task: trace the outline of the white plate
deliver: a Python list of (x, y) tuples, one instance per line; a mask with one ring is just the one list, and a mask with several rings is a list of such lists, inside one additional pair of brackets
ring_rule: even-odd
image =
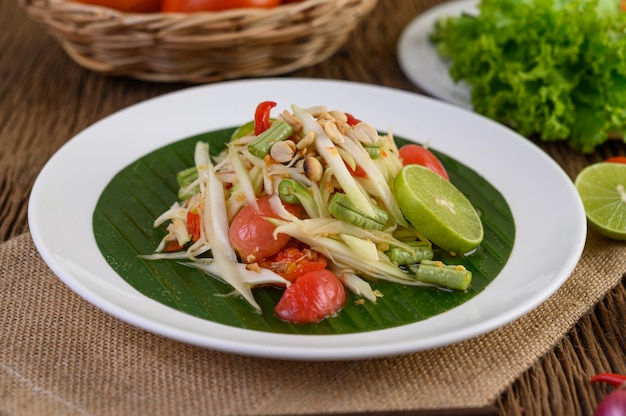
[(459, 16), (463, 13), (472, 13), (477, 14), (479, 0), (453, 0), (434, 7), (419, 15), (403, 30), (398, 43), (398, 56), (400, 67), (407, 77), (417, 86), (430, 95), (468, 109), (472, 109), (470, 89), (468, 85), (462, 82), (456, 84), (449, 75), (449, 64), (439, 56), (434, 46), (429, 40), (437, 20), (445, 16)]
[[(92, 125), (65, 144), (44, 167), (33, 188), (29, 205), (29, 224), (34, 241), (45, 262), (68, 286), (88, 301), (116, 317), (146, 330), (192, 344), (235, 353), (285, 359), (331, 360), (373, 357), (412, 352), (458, 342), (498, 328), (532, 310), (558, 289), (571, 273), (581, 255), (586, 235), (586, 224), (583, 208), (571, 181), (556, 163), (527, 140), (501, 125), (456, 106), (408, 92), (370, 85), (337, 81), (302, 79), (268, 79), (235, 81), (191, 88), (152, 99), (120, 111)], [(241, 124), (257, 103), (273, 99), (281, 109), (296, 104), (303, 106), (325, 105), (353, 113), (380, 129), (391, 127), (398, 135), (429, 143), (433, 147), (464, 163), (484, 177), (499, 190), (510, 205), (516, 225), (516, 236), (510, 258), (499, 275), (477, 296), (454, 309), (420, 322), (395, 328), (358, 334), (311, 336), (276, 334), (233, 328), (197, 318), (169, 308), (139, 293), (114, 272), (97, 248), (92, 226), (92, 215), (99, 196), (113, 176), (130, 163), (167, 144), (199, 133)]]

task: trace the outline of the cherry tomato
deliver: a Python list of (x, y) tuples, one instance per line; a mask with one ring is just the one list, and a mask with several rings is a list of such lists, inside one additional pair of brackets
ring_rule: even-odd
[(626, 163), (626, 156), (616, 156), (606, 159), (606, 162), (613, 163)]
[(424, 147), (416, 144), (408, 144), (400, 147), (399, 152), (400, 157), (404, 165), (413, 164), (417, 164), (429, 168), (443, 177), (447, 180), (450, 180), (444, 167), (439, 160), (434, 154)]
[(292, 323), (301, 324), (318, 322), (326, 318), (337, 314), (345, 303), (346, 295), (343, 285), (337, 276), (327, 269), (307, 273), (297, 278), (297, 280), (288, 287), (274, 309), (275, 314), (282, 320)]
[(175, 252), (183, 250), (184, 246), (180, 245), (176, 239), (167, 242), (163, 250), (165, 252)]
[(262, 263), (261, 266), (272, 270), (286, 279), (293, 282), (299, 277), (309, 272), (325, 269), (327, 266), (327, 258), (318, 252), (305, 247), (300, 248), (295, 246), (288, 245), (280, 250), (279, 252)]
[(279, 0), (163, 0), (161, 10), (164, 12), (187, 12), (210, 11), (218, 11), (237, 8), (269, 8), (279, 6), (282, 2)]
[(160, 10), (161, 0), (74, 0), (76, 1), (85, 4), (97, 5), (107, 7), (125, 12), (133, 12), (142, 13), (157, 12)]
[[(249, 263), (259, 262), (279, 252), (287, 243), (290, 239), (290, 236), (283, 234), (278, 234), (275, 240), (273, 234), (276, 227), (267, 220), (267, 218), (279, 218), (270, 205), (270, 196), (257, 198), (258, 210), (249, 205), (245, 207), (236, 214), (229, 228), (229, 239), (231, 244), (244, 262)], [(286, 209), (296, 216), (300, 216), (300, 209), (299, 205), (295, 205), (285, 204)]]

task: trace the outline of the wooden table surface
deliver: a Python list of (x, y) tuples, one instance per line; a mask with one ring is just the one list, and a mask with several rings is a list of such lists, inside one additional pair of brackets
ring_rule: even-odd
[[(83, 69), (70, 60), (57, 43), (36, 24), (30, 21), (14, 0), (1, 0), (0, 5), (0, 174), (0, 242), (28, 231), (27, 206), (31, 187), (41, 168), (57, 149), (77, 133), (94, 122), (118, 110), (142, 100), (189, 86), (181, 83), (151, 83), (120, 77), (106, 77)], [(598, 402), (609, 390), (606, 386), (592, 385), (581, 375), (612, 371), (626, 373), (626, 342), (624, 325), (614, 325), (626, 318), (626, 282), (623, 278), (621, 283), (587, 315), (583, 317), (557, 345), (505, 391), (497, 403), (502, 415), (590, 415)], [(403, 74), (397, 62), (396, 45), (402, 29), (418, 14), (440, 2), (436, 0), (383, 0), (351, 37), (348, 43), (324, 63), (285, 75), (290, 76), (350, 80), (421, 92)], [(562, 143), (536, 143), (561, 165), (572, 179), (587, 164), (599, 161), (611, 155), (626, 155), (626, 144), (612, 140), (589, 155), (577, 154)]]

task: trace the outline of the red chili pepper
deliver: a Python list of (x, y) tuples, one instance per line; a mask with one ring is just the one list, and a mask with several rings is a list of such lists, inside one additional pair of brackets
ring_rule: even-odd
[(626, 156), (616, 156), (612, 157), (609, 157), (609, 158), (605, 160), (605, 162), (614, 163), (626, 163)]
[(345, 113), (347, 117), (347, 124), (353, 127), (357, 125), (357, 124), (361, 122), (361, 120), (357, 119), (352, 115), (348, 113)]
[(270, 110), (278, 104), (275, 102), (269, 101), (265, 101), (258, 104), (255, 112), (254, 123), (254, 127), (255, 135), (258, 135), (269, 128), (271, 124), (270, 117)]
[(352, 169), (352, 168), (349, 164), (344, 161), (344, 163), (348, 170), (351, 175), (351, 176), (358, 177), (367, 178), (367, 174), (363, 168), (357, 164), (355, 169)]
[(191, 236), (192, 241), (195, 242), (199, 240), (201, 235), (201, 228), (200, 230), (201, 221), (200, 214), (192, 211), (188, 211), (187, 216), (187, 227), (189, 232)]
[(613, 373), (601, 373), (592, 377), (590, 381), (593, 382), (604, 382), (616, 387), (625, 386), (626, 388), (626, 375), (617, 374)]

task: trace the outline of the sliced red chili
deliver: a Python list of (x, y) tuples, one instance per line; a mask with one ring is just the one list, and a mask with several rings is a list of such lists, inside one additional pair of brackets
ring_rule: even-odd
[(367, 178), (367, 174), (364, 169), (360, 166), (356, 165), (355, 169), (354, 169), (348, 164), (344, 161), (344, 163), (346, 166), (349, 172), (352, 176), (357, 177)]
[(278, 104), (275, 102), (269, 101), (265, 101), (258, 104), (255, 112), (254, 123), (254, 129), (255, 135), (258, 135), (269, 128), (271, 124), (270, 115), (271, 109), (275, 107)]
[(347, 117), (347, 124), (353, 127), (357, 125), (357, 124), (361, 122), (362, 121), (356, 118), (352, 115), (348, 113), (344, 113)]
[(192, 211), (188, 211), (187, 216), (187, 228), (191, 236), (192, 241), (195, 242), (199, 240), (201, 235), (201, 221), (200, 214), (196, 212)]

